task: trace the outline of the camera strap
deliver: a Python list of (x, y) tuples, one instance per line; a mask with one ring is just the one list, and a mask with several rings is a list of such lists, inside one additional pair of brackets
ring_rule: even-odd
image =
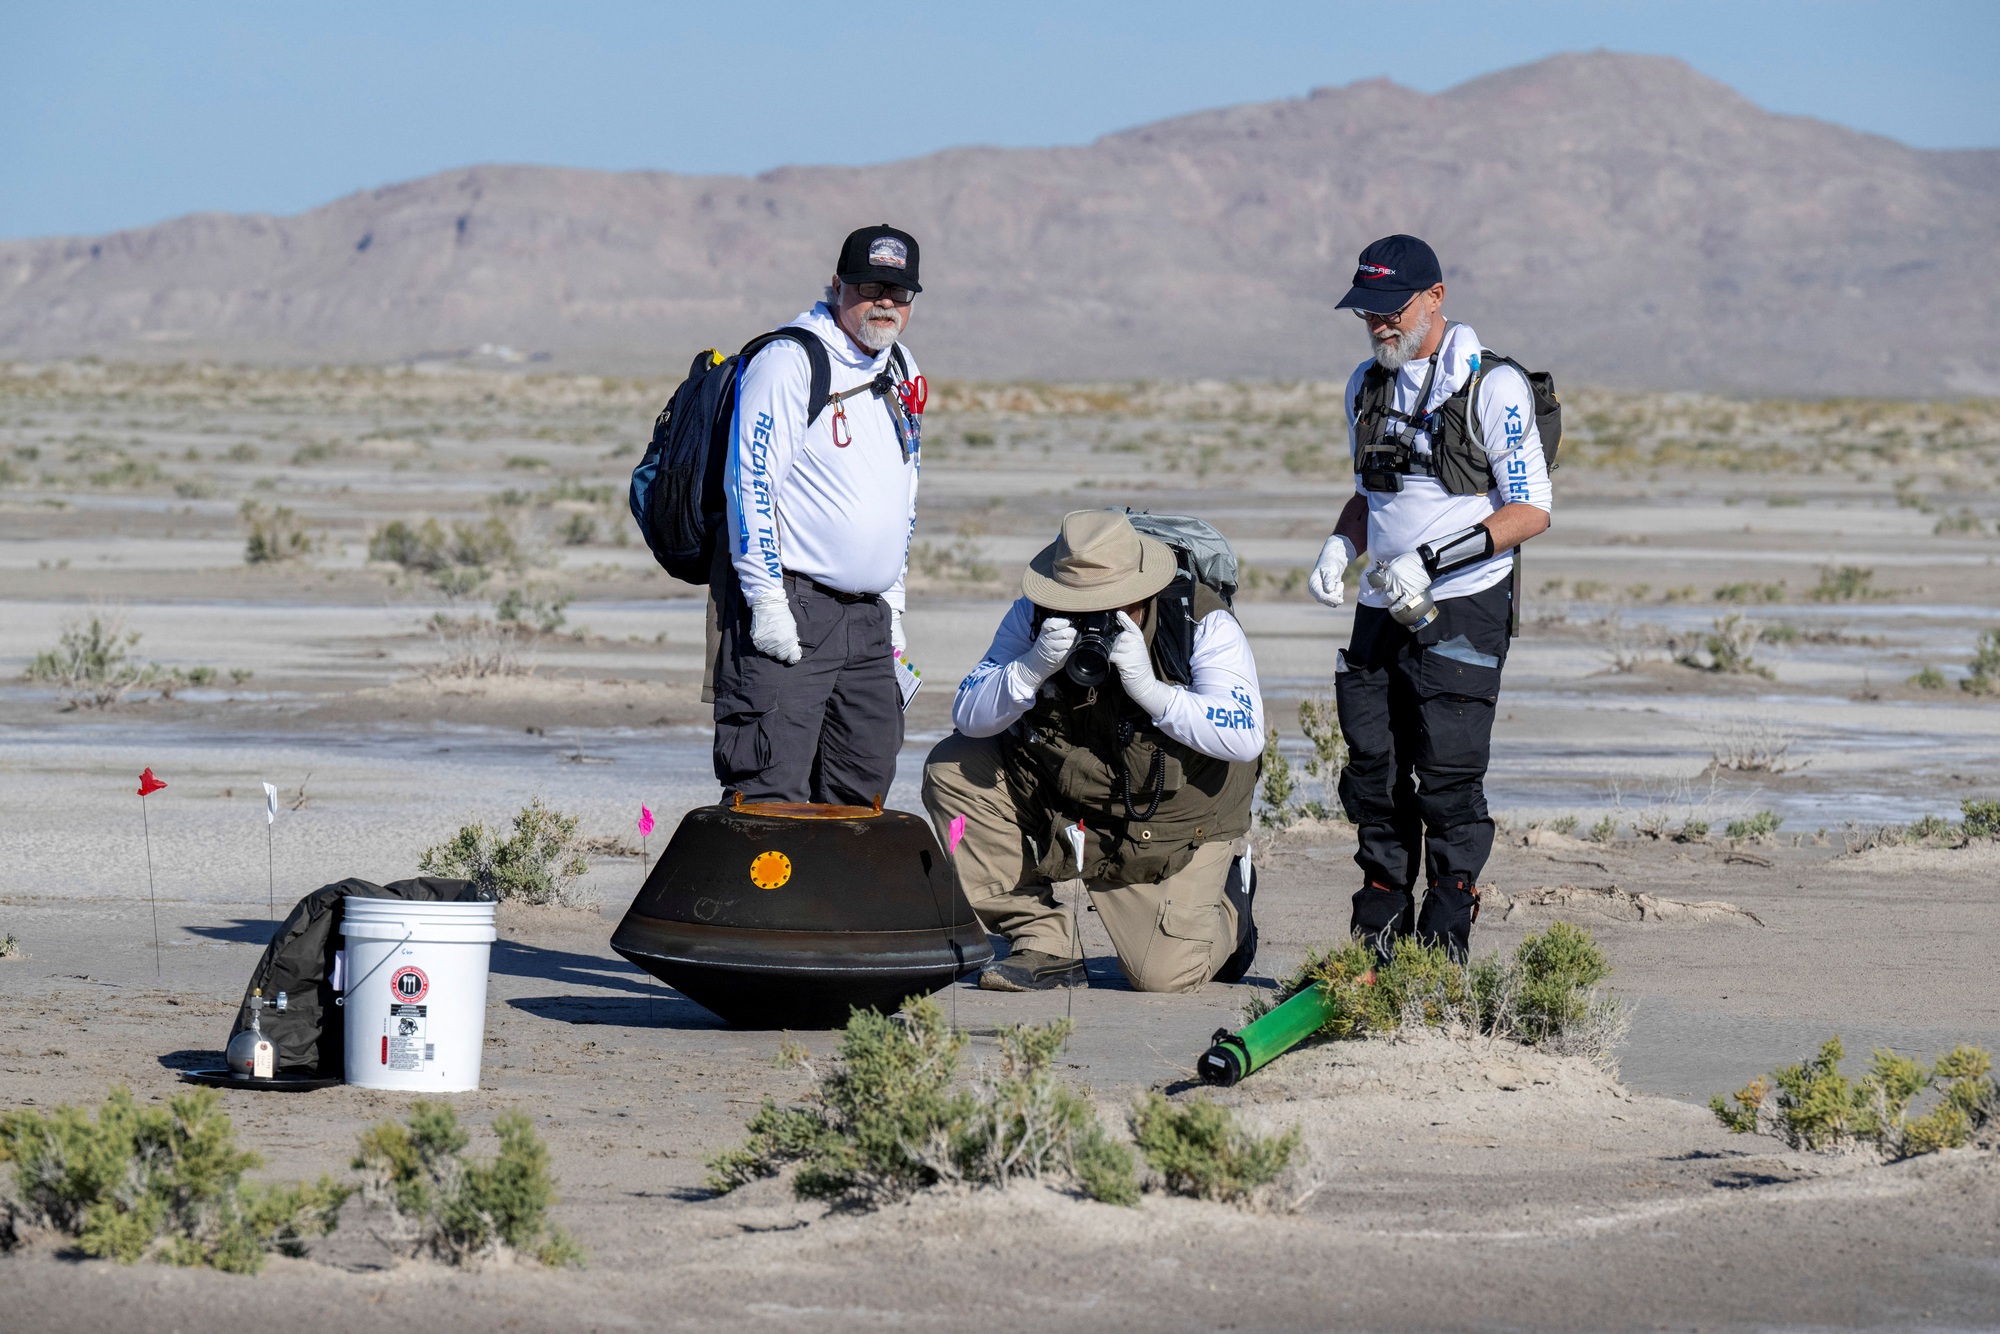
[[(1415, 449), (1415, 434), (1426, 429), (1431, 414), (1428, 407), (1445, 341), (1452, 326), (1449, 322), (1437, 348), (1428, 360), (1427, 372), (1414, 404), (1415, 413), (1400, 412), (1392, 406), (1400, 370), (1389, 374), (1383, 387), (1381, 406), (1369, 414), (1369, 438), (1361, 444), (1357, 470), (1366, 477), (1384, 478), (1388, 475), (1432, 474), (1436, 465), (1417, 460)], [(1367, 484), (1370, 490), (1400, 490), (1400, 484), (1388, 484)]]

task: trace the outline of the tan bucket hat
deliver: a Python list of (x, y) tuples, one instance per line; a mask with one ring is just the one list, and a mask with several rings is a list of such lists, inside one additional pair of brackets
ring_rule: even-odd
[(1022, 591), (1035, 605), (1058, 612), (1090, 612), (1116, 609), (1148, 598), (1164, 589), (1176, 575), (1176, 561), (1169, 546), (1136, 531), (1121, 511), (1086, 510), (1067, 513), (1062, 522), (1060, 538), (1032, 558), (1022, 580)]

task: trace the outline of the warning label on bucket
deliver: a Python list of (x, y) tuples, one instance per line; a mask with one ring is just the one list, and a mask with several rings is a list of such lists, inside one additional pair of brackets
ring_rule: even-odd
[(412, 966), (405, 966), (396, 971), (391, 980), (392, 991), (399, 1002), (421, 1002), (428, 993), (428, 977), (422, 969)]
[(390, 1007), (389, 1030), (384, 1039), (385, 1063), (391, 1070), (420, 1071), (425, 1061), (431, 1059), (433, 1048), (427, 1039), (427, 1005), (397, 1004)]

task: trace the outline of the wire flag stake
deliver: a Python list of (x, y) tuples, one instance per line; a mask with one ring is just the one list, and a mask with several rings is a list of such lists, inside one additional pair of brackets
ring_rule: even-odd
[(142, 802), (142, 825), (144, 832), (156, 965), (156, 981), (162, 976), (161, 949), (158, 921), (156, 887), (150, 845), (150, 829), (146, 798), (150, 793), (164, 789), (169, 785), (154, 775), (150, 767), (146, 767), (140, 777), (137, 792)]

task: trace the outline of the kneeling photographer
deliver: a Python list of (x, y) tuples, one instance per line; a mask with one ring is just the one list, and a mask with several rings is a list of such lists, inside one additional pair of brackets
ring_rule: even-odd
[[(953, 714), (956, 731), (933, 749), (926, 763), (922, 798), (942, 838), (960, 815), (966, 824), (955, 858), (960, 884), (988, 930), (1008, 937), (1012, 952), (981, 975), (982, 988), (1009, 991), (1075, 985), (1087, 982), (1073, 908), (1056, 900), (1052, 882), (1082, 878), (1131, 984), (1141, 991), (1175, 992), (1242, 977), (1256, 952), (1247, 835), (1263, 740), (1261, 699), (1250, 645), (1224, 600), (1234, 585), (1204, 582), (1216, 567), (1190, 546), (1182, 557), (1117, 511), (1078, 511), (1064, 517), (1060, 538), (1035, 556), (987, 654), (959, 687)], [(1226, 557), (1227, 547), (1204, 523), (1140, 515), (1139, 522), (1199, 534)]]

